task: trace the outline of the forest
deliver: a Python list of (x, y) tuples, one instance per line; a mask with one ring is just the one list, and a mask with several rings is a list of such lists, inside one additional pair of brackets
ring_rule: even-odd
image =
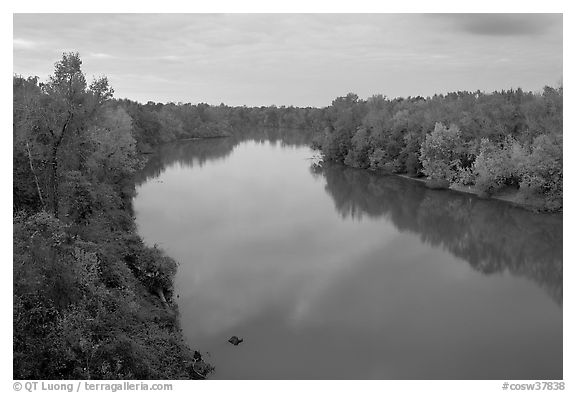
[(485, 197), (502, 194), (512, 195), (510, 200), (539, 211), (562, 211), (562, 170), (563, 88), (545, 86), (541, 92), (525, 92), (518, 88), (490, 93), (462, 91), (429, 97), (388, 98), (382, 95), (375, 95), (365, 100), (352, 93), (335, 99), (330, 106), (318, 108), (276, 107), (232, 107), (221, 105), (171, 103), (165, 104), (149, 102), (144, 105), (124, 99), (115, 101), (112, 105), (122, 109), (131, 117), (139, 151), (149, 151), (150, 147), (160, 143), (189, 138), (242, 135), (255, 128), (309, 129), (316, 134), (312, 146), (321, 150), (325, 161), (339, 163), (356, 168), (374, 170), (382, 173), (401, 174), (428, 179), (428, 185), (435, 188), (466, 189)]
[(195, 104), (187, 103), (159, 103), (149, 102), (144, 105), (127, 99), (121, 99), (109, 104), (117, 108), (121, 108), (133, 119), (133, 130), (139, 151), (148, 152), (151, 146), (181, 139), (224, 137), (244, 135), (251, 133), (254, 128), (281, 129), (321, 129), (321, 110), (316, 108), (276, 107), (232, 107), (222, 104), (215, 106), (204, 103)]
[(389, 99), (379, 94), (363, 101), (354, 93), (335, 99), (323, 114), (323, 129), (316, 134), (314, 145), (322, 150), (324, 161), (340, 163), (351, 167), (374, 170), (384, 173), (401, 174), (417, 177), (426, 177), (431, 188), (471, 189), (482, 196), (488, 197), (502, 192), (513, 193), (515, 201), (538, 210), (562, 211), (563, 172), (562, 168), (563, 88), (544, 87), (542, 93), (525, 92), (520, 89), (495, 92), (488, 94), (480, 92), (459, 92), (425, 98), (415, 97)]
[[(431, 188), (468, 187), (486, 197), (512, 191), (523, 203), (547, 211), (562, 211), (562, 88), (545, 87), (541, 93), (525, 92), (519, 89), (490, 93), (460, 92), (430, 97), (387, 98), (379, 94), (364, 100), (352, 93), (336, 99), (324, 108), (256, 107), (179, 103), (142, 103), (114, 97), (114, 91), (106, 76), (87, 81), (78, 52), (64, 53), (45, 83), (35, 77), (13, 76), (13, 362), (15, 379), (180, 379), (205, 377), (212, 369), (182, 338), (174, 296), (173, 280), (178, 264), (158, 248), (145, 245), (136, 232), (132, 204), (138, 172), (148, 159), (148, 154), (167, 142), (197, 138), (249, 138), (253, 129), (283, 130), (281, 135), (290, 135), (290, 129), (307, 129), (325, 161), (382, 173), (426, 178)], [(234, 144), (223, 142), (219, 154), (226, 154)]]
[(137, 235), (131, 205), (134, 188), (133, 175), (144, 163), (137, 149), (139, 135), (132, 119), (125, 109), (112, 100), (113, 91), (105, 77), (94, 79), (89, 85), (81, 68), (82, 62), (77, 53), (66, 53), (55, 65), (54, 72), (46, 83), (40, 83), (37, 77), (13, 77), (13, 86), (13, 378), (18, 379), (187, 379), (202, 378), (213, 369), (185, 344), (179, 327), (177, 307), (173, 299), (173, 278), (178, 264), (156, 247), (147, 247)]

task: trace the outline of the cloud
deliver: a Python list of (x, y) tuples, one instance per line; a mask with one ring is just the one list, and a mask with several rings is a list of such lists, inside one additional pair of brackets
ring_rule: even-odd
[(562, 27), (562, 14), (433, 14), (432, 17), (438, 17), (446, 21), (450, 21), (455, 24), (458, 30), (472, 34), (488, 36), (529, 36), (540, 35), (546, 32), (553, 27)]
[(92, 58), (101, 59), (111, 59), (116, 57), (106, 53), (89, 53), (88, 56)]
[(78, 51), (84, 61), (83, 66), (87, 75), (102, 74), (113, 76), (137, 73), (140, 77), (112, 78), (117, 96), (140, 100), (227, 103), (233, 105), (284, 105), (321, 106), (329, 104), (334, 97), (353, 91), (363, 97), (380, 92), (389, 96), (425, 95), (463, 89), (490, 91), (501, 87), (518, 86), (526, 90), (538, 89), (557, 80), (562, 73), (562, 14), (214, 14), (14, 14), (14, 69), (17, 73), (46, 75), (65, 50)]
[(14, 49), (31, 49), (37, 46), (37, 43), (33, 41), (24, 39), (17, 38), (13, 38), (13, 45)]
[(159, 58), (160, 60), (171, 61), (179, 61), (183, 59), (183, 57), (182, 56), (172, 55), (167, 55), (163, 56), (160, 56)]

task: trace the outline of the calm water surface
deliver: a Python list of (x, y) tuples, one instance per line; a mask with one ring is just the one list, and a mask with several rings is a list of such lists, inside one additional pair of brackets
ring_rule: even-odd
[[(175, 285), (184, 335), (193, 348), (199, 348), (216, 368), (212, 378), (239, 379), (562, 379), (562, 218), (558, 215), (538, 215), (494, 201), (487, 201), (452, 192), (428, 190), (413, 181), (340, 167), (312, 168), (313, 152), (298, 139), (286, 142), (280, 140), (238, 141), (227, 139), (182, 142), (161, 147), (140, 175), (134, 204), (139, 232), (148, 244), (157, 244), (180, 263)], [(233, 334), (246, 340), (237, 347), (226, 342)]]

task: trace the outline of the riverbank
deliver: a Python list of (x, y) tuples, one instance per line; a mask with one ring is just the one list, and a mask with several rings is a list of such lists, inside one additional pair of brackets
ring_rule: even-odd
[[(543, 200), (525, 198), (518, 190), (512, 187), (507, 187), (492, 195), (488, 196), (474, 186), (456, 185), (450, 185), (446, 190), (468, 194), (481, 198), (490, 200), (491, 199), (505, 202), (518, 207), (535, 212), (542, 213), (562, 213), (562, 210), (556, 211), (547, 210)], [(395, 175), (410, 180), (419, 182), (427, 186), (428, 179), (421, 177), (415, 177), (405, 174), (393, 174)]]
[[(151, 272), (146, 272), (139, 268), (131, 268), (138, 279), (138, 274), (145, 276), (144, 280), (150, 277), (150, 273), (154, 276), (168, 273), (161, 268), (167, 262), (169, 272), (164, 279), (163, 285), (154, 284), (150, 285), (144, 297), (153, 303), (156, 310), (158, 309), (157, 303), (160, 302), (163, 312), (169, 316), (171, 323), (167, 326), (170, 332), (176, 336), (172, 342), (176, 346), (168, 349), (176, 350), (159, 359), (164, 363), (169, 363), (170, 358), (176, 355), (174, 364), (169, 366), (183, 371), (184, 379), (205, 379), (215, 369), (212, 365), (204, 361), (201, 354), (196, 350), (191, 350), (185, 340), (180, 325), (180, 316), (177, 304), (173, 298), (174, 279), (177, 272), (178, 263), (158, 249), (156, 245), (150, 248), (146, 246), (143, 239), (137, 232), (135, 221), (135, 215), (132, 203), (135, 194), (136, 180), (134, 175), (130, 180), (129, 205), (129, 210), (132, 223), (133, 234), (137, 237), (138, 243), (144, 251), (150, 250), (155, 254), (151, 264), (158, 268)], [(215, 136), (187, 138), (180, 140), (182, 141), (228, 138), (232, 135), (219, 135)], [(139, 154), (143, 165), (147, 162), (150, 153), (156, 153), (157, 146), (153, 146), (153, 150), (149, 153), (143, 152)], [(165, 379), (177, 379), (175, 378), (161, 378)]]
[(14, 341), (13, 379), (203, 379), (213, 368), (203, 361), (199, 353), (189, 348), (182, 335), (177, 305), (173, 298), (173, 281), (178, 264), (156, 247), (147, 247), (137, 232), (132, 205), (135, 188), (133, 178), (126, 178), (121, 186), (113, 187), (97, 182), (86, 185), (95, 199), (88, 202), (86, 216), (78, 219), (70, 208), (58, 218), (46, 211), (16, 212), (13, 219), (14, 265)]
[[(422, 184), (427, 187), (433, 189), (451, 191), (473, 195), (479, 198), (490, 200), (497, 200), (503, 202), (537, 213), (555, 213), (562, 214), (562, 207), (558, 210), (553, 210), (547, 209), (544, 200), (535, 198), (530, 199), (524, 196), (516, 189), (512, 187), (505, 188), (489, 196), (484, 193), (473, 186), (457, 185), (449, 185), (445, 187), (430, 184), (428, 179), (424, 177), (418, 177), (400, 173), (392, 173), (369, 169), (353, 168), (344, 164), (340, 164), (349, 168), (364, 171), (390, 176), (396, 176)], [(320, 153), (320, 156), (312, 158), (316, 161), (315, 165), (322, 165), (323, 161)]]

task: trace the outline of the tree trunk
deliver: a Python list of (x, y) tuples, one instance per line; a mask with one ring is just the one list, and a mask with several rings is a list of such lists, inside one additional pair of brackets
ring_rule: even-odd
[(53, 213), (56, 219), (58, 216), (58, 203), (59, 199), (58, 194), (59, 181), (57, 171), (58, 173), (58, 160), (57, 156), (58, 150), (58, 145), (54, 144), (52, 148), (51, 163), (52, 172), (51, 175), (52, 197), (52, 203)]
[[(58, 150), (63, 140), (68, 126), (73, 116), (70, 111), (66, 120), (63, 126), (59, 137), (55, 139), (52, 146), (51, 161), (52, 173), (51, 177), (52, 189), (52, 205), (53, 211), (55, 218), (58, 218), (59, 212), (59, 195), (58, 190), (59, 186), (58, 169)], [(54, 132), (51, 136), (55, 137)]]
[(41, 190), (37, 176), (33, 164), (32, 157), (30, 149), (29, 144), (30, 143), (26, 142), (26, 146), (28, 154), (29, 162), (30, 169), (33, 176), (42, 208), (44, 210), (45, 210), (45, 206)]

